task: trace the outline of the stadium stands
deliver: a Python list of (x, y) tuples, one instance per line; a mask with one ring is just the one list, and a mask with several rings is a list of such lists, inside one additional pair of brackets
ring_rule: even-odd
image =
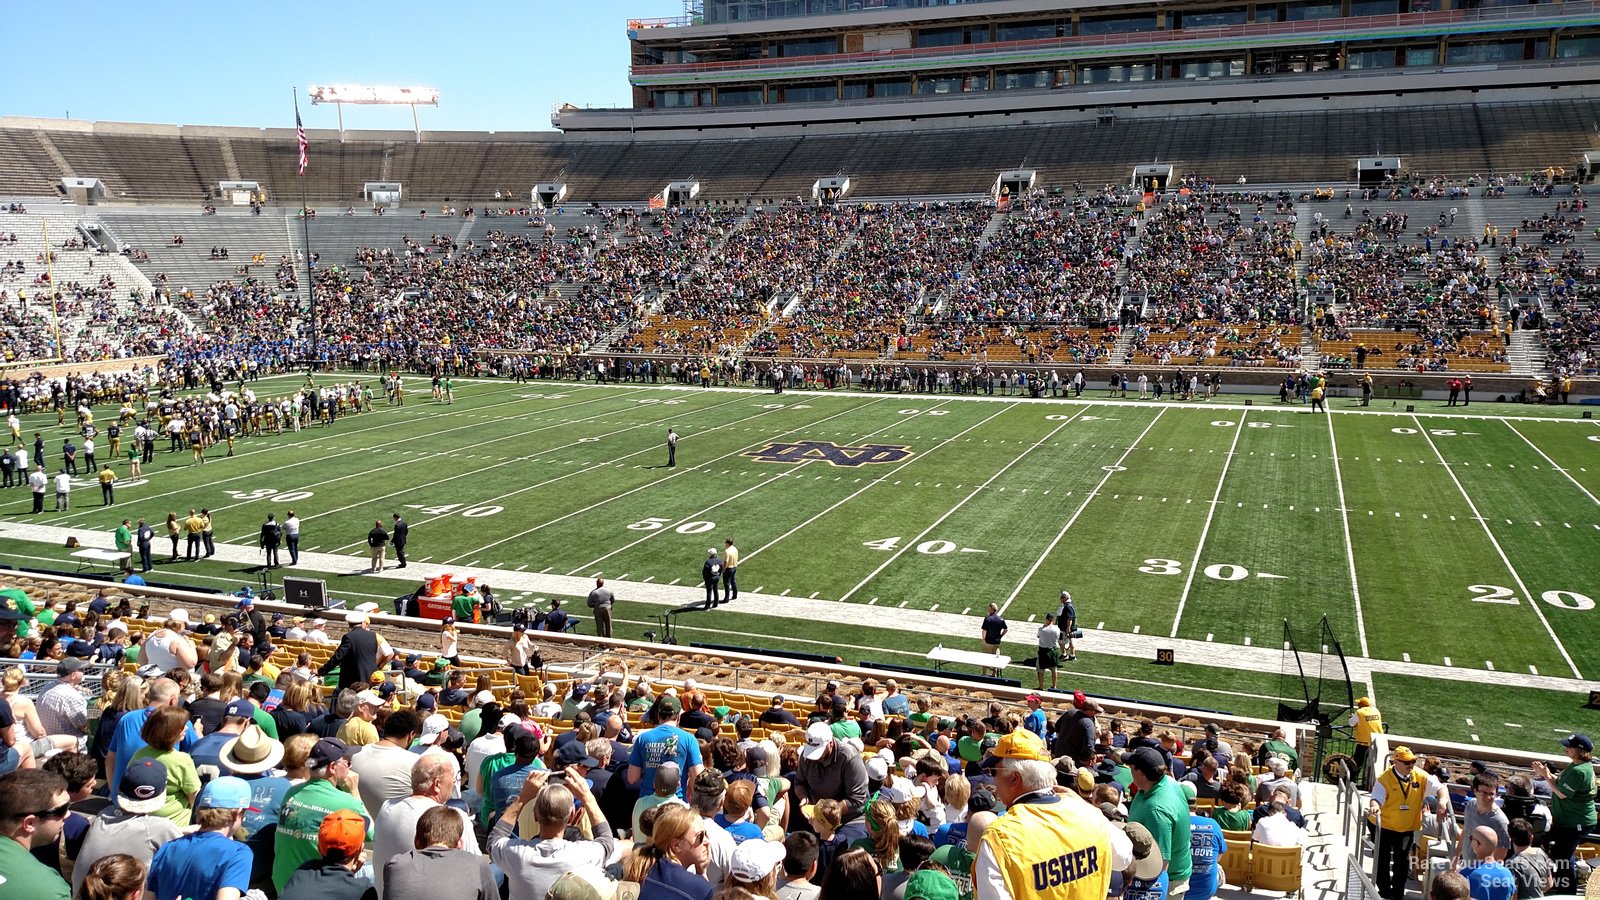
[[(312, 140), (305, 188), (315, 202), (355, 203), (364, 181), (397, 180), (415, 201), (482, 204), (496, 192), (523, 199), (536, 181), (568, 182), (572, 201), (643, 201), (671, 180), (693, 177), (703, 182), (705, 198), (746, 199), (806, 197), (819, 174), (848, 173), (863, 197), (944, 196), (985, 192), (999, 169), (1023, 163), (1046, 172), (1051, 185), (1121, 183), (1135, 162), (1169, 159), (1186, 171), (1215, 173), (1229, 182), (1242, 173), (1255, 183), (1296, 183), (1349, 175), (1353, 160), (1381, 147), (1403, 154), (1409, 170), (1461, 179), (1475, 173), (1524, 172), (1575, 162), (1573, 149), (1590, 146), (1596, 103), (1565, 100), (1539, 104), (1472, 104), (1290, 113), (1121, 119), (1110, 125), (1017, 123), (993, 127), (706, 140), (606, 141), (580, 137), (424, 133), (420, 145), (405, 134), (373, 140), (353, 131), (342, 143), (322, 133)], [(277, 202), (293, 202), (300, 192), (293, 132), (130, 126), (103, 124), (44, 130), (31, 121), (0, 127), (0, 173), (8, 190), (27, 195), (49, 195), (62, 175), (100, 177), (114, 196), (143, 201), (197, 201), (224, 179), (256, 179)], [(42, 132), (73, 170), (60, 173), (37, 139)]]

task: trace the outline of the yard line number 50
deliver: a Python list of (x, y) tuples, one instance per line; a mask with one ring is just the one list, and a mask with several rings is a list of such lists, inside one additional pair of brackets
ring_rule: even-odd
[[(1551, 590), (1541, 593), (1541, 599), (1547, 604), (1562, 609), (1576, 611), (1585, 611), (1595, 609), (1596, 601), (1585, 595), (1571, 591)], [(1509, 605), (1518, 605), (1521, 601), (1509, 587), (1485, 584), (1468, 585), (1468, 591), (1474, 595), (1472, 599), (1476, 602)]]

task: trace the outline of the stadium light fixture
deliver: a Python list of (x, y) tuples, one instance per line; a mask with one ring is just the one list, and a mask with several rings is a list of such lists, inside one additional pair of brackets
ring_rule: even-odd
[(426, 87), (404, 87), (365, 85), (312, 85), (307, 88), (312, 105), (325, 104), (334, 104), (338, 112), (340, 140), (344, 142), (344, 130), (342, 114), (343, 105), (394, 105), (409, 106), (412, 112), (416, 141), (420, 143), (420, 125), (416, 110), (417, 105), (438, 106), (439, 94), (438, 89)]

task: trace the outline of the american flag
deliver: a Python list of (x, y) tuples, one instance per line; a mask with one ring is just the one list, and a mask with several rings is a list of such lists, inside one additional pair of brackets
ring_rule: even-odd
[(298, 175), (303, 176), (306, 170), (308, 162), (308, 143), (305, 130), (297, 110), (296, 114), (298, 155)]

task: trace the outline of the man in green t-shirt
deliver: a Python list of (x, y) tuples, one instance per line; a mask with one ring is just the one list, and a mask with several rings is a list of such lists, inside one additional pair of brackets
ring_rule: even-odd
[(0, 777), (0, 874), (0, 900), (70, 900), (71, 888), (58, 872), (41, 863), (31, 855), (30, 848), (51, 846), (58, 839), (69, 810), (67, 785), (63, 777), (42, 769), (18, 769)]
[(1288, 743), (1286, 730), (1280, 727), (1274, 731), (1269, 739), (1263, 743), (1258, 752), (1254, 761), (1256, 765), (1265, 766), (1269, 757), (1274, 756), (1281, 756), (1287, 760), (1290, 773), (1299, 771), (1300, 761), (1298, 753), (1292, 745)]
[(120, 524), (115, 530), (114, 535), (115, 548), (120, 553), (130, 554), (121, 561), (121, 566), (125, 572), (132, 572), (133, 536), (130, 519), (123, 519)]
[[(302, 863), (321, 857), (318, 842), (321, 822), (335, 810), (350, 810), (366, 818), (366, 811), (358, 792), (358, 776), (351, 770), (349, 761), (355, 750), (336, 738), (322, 738), (313, 745), (306, 761), (311, 776), (306, 783), (290, 790), (283, 798), (274, 845), (272, 880), (279, 892)], [(369, 818), (367, 838), (372, 839), (371, 822)]]
[(1139, 747), (1124, 760), (1131, 772), (1133, 785), (1137, 792), (1129, 808), (1128, 821), (1144, 825), (1156, 842), (1166, 866), (1169, 882), (1168, 895), (1173, 896), (1185, 892), (1192, 869), (1192, 853), (1188, 801), (1179, 784), (1168, 776), (1164, 758), (1153, 748)]
[(1596, 781), (1593, 765), (1593, 742), (1587, 735), (1575, 733), (1563, 739), (1561, 744), (1571, 762), (1557, 777), (1542, 760), (1533, 761), (1532, 768), (1534, 775), (1550, 783), (1552, 824), (1547, 835), (1550, 855), (1555, 865), (1553, 894), (1568, 894), (1576, 891), (1574, 854), (1577, 846), (1596, 823)]

